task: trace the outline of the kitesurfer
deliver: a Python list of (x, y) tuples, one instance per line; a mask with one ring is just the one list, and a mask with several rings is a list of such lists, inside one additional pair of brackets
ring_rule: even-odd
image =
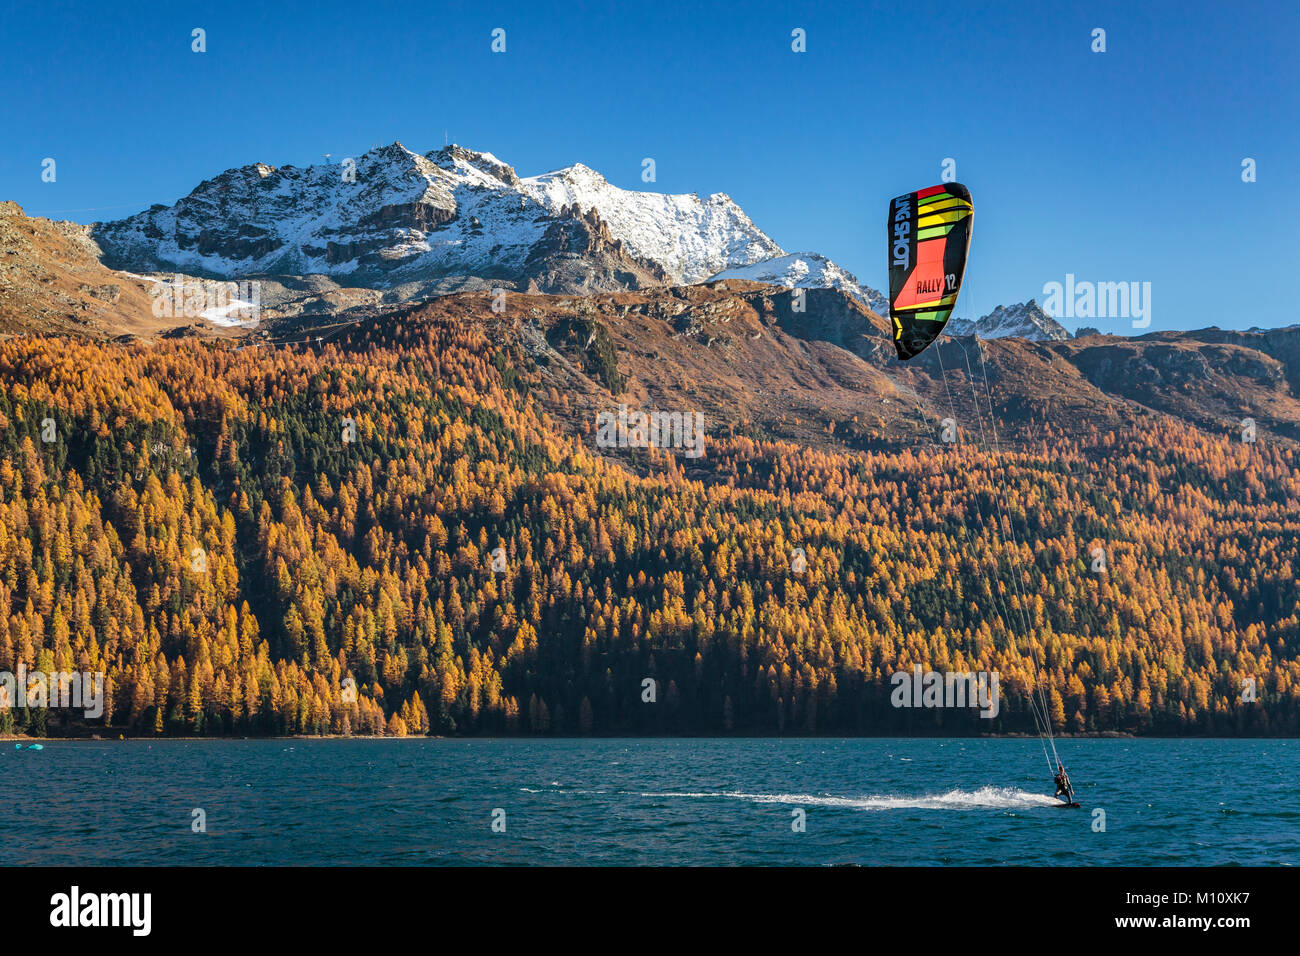
[(1054, 778), (1057, 789), (1056, 790), (1055, 796), (1064, 796), (1066, 803), (1072, 802), (1073, 796), (1072, 786), (1071, 785), (1062, 763), (1058, 762), (1058, 768)]

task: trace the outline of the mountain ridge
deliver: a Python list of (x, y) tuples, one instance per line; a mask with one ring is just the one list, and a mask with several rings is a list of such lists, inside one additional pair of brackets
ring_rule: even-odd
[(348, 284), (386, 289), (410, 281), (438, 281), (455, 275), (526, 282), (525, 266), (538, 264), (537, 249), (554, 223), (595, 212), (623, 248), (623, 263), (649, 274), (662, 269), (664, 284), (689, 284), (710, 278), (720, 271), (785, 254), (727, 195), (664, 194), (620, 189), (582, 163), (524, 179), (495, 155), (453, 145), (421, 155), (395, 142), (339, 164), (301, 168), (257, 163), (231, 169), (204, 181), (171, 206), (159, 205), (117, 221), (93, 224), (92, 233), (112, 268), (145, 272), (175, 271), (212, 278), (232, 279), (261, 274), (323, 274)]
[[(91, 338), (214, 335), (270, 345), (328, 341), (362, 321), (398, 323), (421, 302), (470, 322), (497, 323), (523, 343), (545, 342), (559, 364), (579, 370), (595, 362), (603, 371), (594, 378), (584, 372), (567, 382), (581, 394), (605, 388), (607, 401), (624, 395), (677, 405), (695, 403), (740, 428), (819, 446), (829, 441), (857, 447), (926, 438), (941, 418), (953, 416), (974, 436), (985, 399), (970, 398), (988, 374), (1000, 434), (1022, 442), (1055, 420), (1060, 430), (1134, 428), (1150, 415), (1168, 414), (1210, 432), (1236, 431), (1250, 417), (1264, 435), (1300, 441), (1300, 327), (1254, 333), (1216, 330), (1042, 341), (960, 334), (960, 326), (908, 364), (895, 359), (888, 320), (843, 284), (809, 288), (801, 301), (788, 293), (792, 278), (779, 268), (799, 263), (804, 281), (835, 279), (833, 264), (812, 254), (792, 254), (762, 281), (731, 277), (685, 286), (666, 285), (663, 271), (633, 258), (594, 209), (563, 208), (549, 218), (532, 260), (522, 266), (498, 315), (495, 281), (463, 276), (376, 289), (347, 287), (321, 275), (262, 277), (259, 322), (221, 329), (200, 314), (156, 317), (150, 307), (161, 279), (111, 271), (95, 260), (97, 248), (82, 226), (27, 218), (11, 203), (2, 210), (9, 240), (1, 266), (0, 332), (68, 335)], [(565, 354), (556, 322), (602, 342), (602, 355)], [(488, 157), (447, 154), (450, 161), (483, 163), (496, 178), (511, 174)], [(688, 381), (713, 383), (690, 391), (673, 384)], [(83, 321), (83, 306), (98, 320)], [(577, 291), (551, 294), (557, 285)]]

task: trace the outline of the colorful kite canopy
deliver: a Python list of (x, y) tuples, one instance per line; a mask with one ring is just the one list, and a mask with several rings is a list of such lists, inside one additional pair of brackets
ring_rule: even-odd
[(969, 190), (958, 182), (931, 187), (897, 197), (890, 202), (888, 219), (890, 311), (898, 357), (905, 361), (920, 353), (940, 335), (952, 312), (959, 293), (970, 246), (973, 206)]

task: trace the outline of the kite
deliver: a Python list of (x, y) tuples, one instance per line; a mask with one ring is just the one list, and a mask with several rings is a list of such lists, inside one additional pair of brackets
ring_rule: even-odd
[(905, 361), (919, 354), (941, 334), (953, 310), (960, 290), (970, 246), (973, 208), (969, 190), (958, 182), (931, 187), (897, 197), (890, 202), (888, 224), (890, 313), (898, 358)]

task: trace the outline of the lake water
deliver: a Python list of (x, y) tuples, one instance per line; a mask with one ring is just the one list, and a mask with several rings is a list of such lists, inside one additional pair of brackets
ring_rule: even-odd
[[(1067, 740), (1059, 743), (1083, 810), (1056, 809), (1045, 758), (1034, 739), (426, 739), (394, 740), (45, 741), (40, 753), (1, 742), (0, 864), (341, 865), (793, 865), (976, 865), (999, 864), (1108, 865), (1300, 864), (1300, 740)], [(207, 832), (193, 832), (194, 809), (204, 811)], [(806, 832), (793, 832), (794, 810), (806, 812)], [(492, 830), (493, 810), (504, 810), (505, 833)], [(1095, 831), (1096, 808), (1105, 812), (1105, 832)]]

